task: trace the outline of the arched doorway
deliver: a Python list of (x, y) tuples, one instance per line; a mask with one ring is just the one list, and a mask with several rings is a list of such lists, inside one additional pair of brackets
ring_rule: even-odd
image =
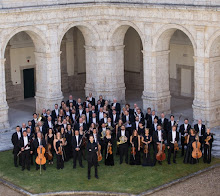
[(143, 52), (142, 54), (143, 47), (141, 39), (138, 33), (134, 28), (130, 27), (129, 27), (125, 35), (124, 40), (124, 78), (126, 90), (125, 96), (126, 94), (126, 100), (130, 102), (140, 102), (139, 107), (141, 104), (141, 96), (144, 88), (143, 75)]
[(79, 97), (84, 98), (85, 96), (85, 89), (84, 91), (86, 80), (86, 66), (85, 45), (85, 40), (83, 35), (81, 31), (78, 27), (71, 27), (65, 34), (62, 40), (60, 48), (61, 52), (61, 85), (62, 92), (64, 93), (64, 97), (67, 98), (70, 93), (75, 99)]

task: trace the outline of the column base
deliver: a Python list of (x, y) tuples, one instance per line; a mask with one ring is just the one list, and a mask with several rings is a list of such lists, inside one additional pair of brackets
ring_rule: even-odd
[(212, 105), (208, 107), (205, 107), (201, 105), (197, 105), (196, 106), (195, 101), (192, 106), (193, 110), (193, 117), (195, 125), (197, 123), (200, 118), (206, 126), (212, 128), (218, 126), (220, 126), (220, 102), (212, 103)]
[(61, 102), (63, 99), (64, 98), (62, 94), (60, 97), (52, 97), (50, 98), (46, 97), (42, 97), (37, 95), (35, 96), (36, 102), (36, 113), (41, 113), (43, 108), (52, 110), (54, 109), (54, 105), (57, 104), (60, 106), (61, 104)]
[(143, 102), (143, 108), (144, 112), (146, 112), (148, 107), (152, 108), (151, 109), (156, 111), (157, 115), (160, 115), (163, 111), (166, 114), (170, 114), (171, 112), (170, 106), (171, 96), (169, 95), (164, 96), (156, 97), (147, 96), (145, 92), (144, 91), (142, 96)]
[(9, 107), (8, 107), (7, 103), (2, 103), (4, 104), (0, 104), (1, 105), (0, 108), (0, 129), (6, 129), (10, 128), (10, 125), (8, 119), (8, 111)]

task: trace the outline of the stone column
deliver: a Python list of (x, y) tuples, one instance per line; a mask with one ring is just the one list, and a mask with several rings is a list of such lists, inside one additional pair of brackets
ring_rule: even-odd
[(36, 97), (35, 95), (36, 103), (36, 111), (37, 113), (41, 112), (43, 108), (49, 109), (53, 109), (54, 108), (54, 104), (58, 103), (60, 106), (60, 103), (63, 99), (63, 95), (61, 89), (61, 77), (60, 60), (60, 56), (61, 52), (59, 51), (54, 51), (48, 53), (44, 52), (40, 53), (41, 52), (35, 52), (36, 62), (36, 76), (37, 80), (36, 85)]
[(141, 52), (143, 52), (144, 66), (144, 89), (142, 98), (143, 100), (143, 107), (145, 111), (149, 107), (150, 107), (156, 111), (158, 115), (162, 112), (166, 113), (170, 113), (170, 100), (171, 98), (169, 88), (169, 74), (168, 70), (169, 66), (169, 50), (167, 51), (159, 51), (153, 52), (148, 50), (148, 51), (145, 50)]
[(0, 59), (0, 80), (1, 78), (0, 87), (0, 129), (4, 129), (9, 128), (8, 113), (8, 109), (9, 109), (6, 99), (6, 93), (5, 76), (5, 60), (7, 59)]
[(87, 96), (91, 91), (96, 99), (97, 99), (99, 95), (103, 95), (104, 99), (112, 101), (115, 97), (119, 102), (124, 103), (125, 101), (125, 95), (124, 72), (124, 57), (123, 59), (124, 51), (123, 53), (124, 46), (85, 46), (86, 50), (86, 80), (85, 91)]

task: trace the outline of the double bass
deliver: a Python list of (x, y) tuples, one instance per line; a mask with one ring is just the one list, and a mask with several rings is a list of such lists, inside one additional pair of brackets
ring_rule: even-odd
[(44, 147), (40, 146), (37, 148), (38, 157), (37, 155), (36, 160), (36, 164), (40, 165), (40, 175), (41, 173), (41, 165), (45, 165), (46, 163), (46, 159), (44, 155), (46, 150), (45, 149)]

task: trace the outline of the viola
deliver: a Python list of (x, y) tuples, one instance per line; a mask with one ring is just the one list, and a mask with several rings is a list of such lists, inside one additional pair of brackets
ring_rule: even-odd
[(101, 145), (98, 144), (98, 161), (100, 162), (102, 159), (101, 149)]
[(196, 141), (192, 143), (193, 150), (192, 155), (192, 156), (194, 159), (198, 159), (202, 157), (202, 153), (200, 149), (201, 147), (201, 143), (198, 141)]
[(174, 151), (178, 151), (179, 149), (178, 143), (176, 143), (178, 142), (174, 143)]
[(158, 151), (157, 156), (156, 154), (156, 159), (159, 161), (164, 161), (166, 159), (166, 155), (164, 151), (165, 151), (165, 144), (162, 143), (162, 140), (160, 144), (159, 143), (157, 147)]

